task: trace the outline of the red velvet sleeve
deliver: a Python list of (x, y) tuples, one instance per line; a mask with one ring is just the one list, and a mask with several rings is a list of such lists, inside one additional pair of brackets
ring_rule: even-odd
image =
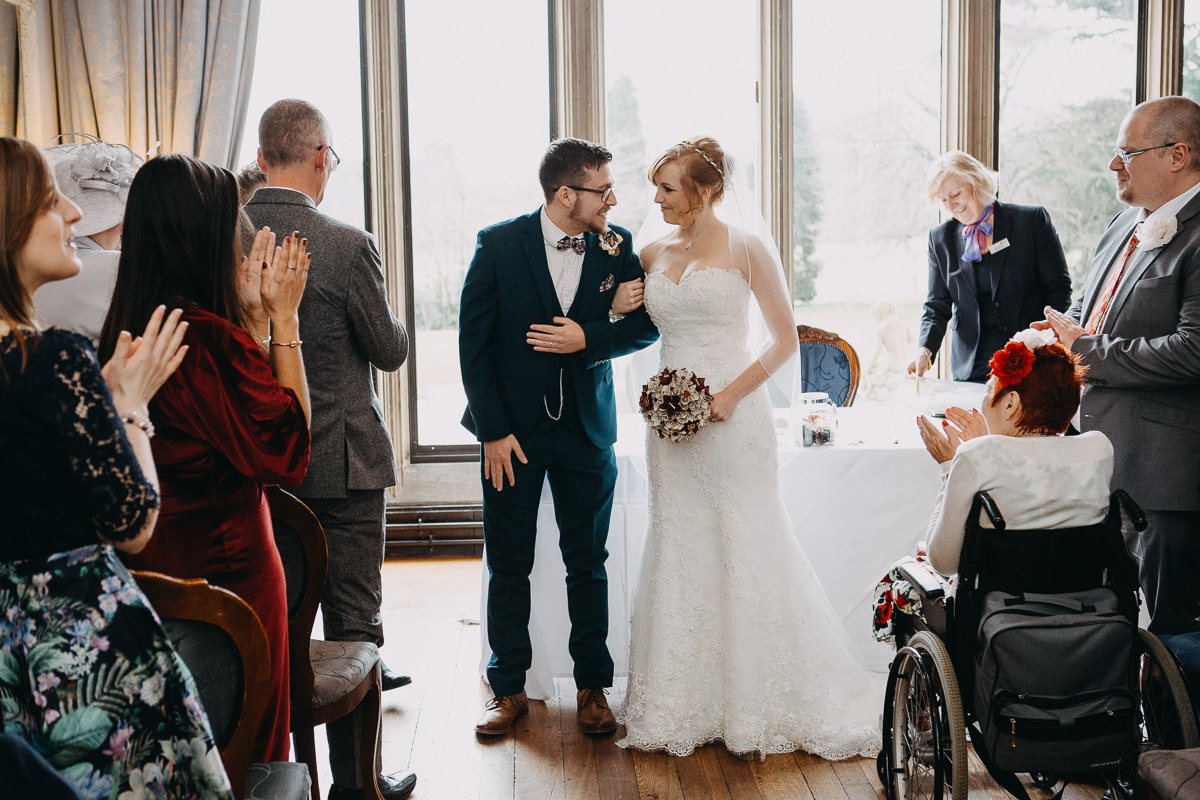
[(306, 473), (310, 451), (310, 433), (301, 405), (293, 392), (280, 386), (265, 358), (250, 334), (220, 318), (197, 309), (188, 309), (183, 317), (190, 325), (184, 341), (190, 347), (181, 366), (157, 394), (151, 408), (155, 424), (166, 428), (153, 442), (162, 445), (162, 460), (204, 473), (207, 459), (197, 451), (202, 442), (220, 453), (241, 475), (262, 483), (298, 484)]

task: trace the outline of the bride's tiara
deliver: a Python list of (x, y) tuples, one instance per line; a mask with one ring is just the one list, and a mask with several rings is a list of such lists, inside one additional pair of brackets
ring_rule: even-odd
[(725, 179), (725, 173), (710, 157), (710, 156), (701, 149), (697, 147), (690, 141), (684, 140), (681, 144), (689, 147), (702, 156), (705, 161), (710, 164), (723, 180)]

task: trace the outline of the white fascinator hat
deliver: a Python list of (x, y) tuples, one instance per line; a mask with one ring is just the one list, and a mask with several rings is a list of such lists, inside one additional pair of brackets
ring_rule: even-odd
[(60, 144), (43, 149), (50, 164), (60, 191), (79, 207), (82, 217), (74, 226), (76, 236), (90, 236), (108, 230), (121, 223), (131, 182), (136, 171), (144, 164), (144, 160), (125, 145), (108, 143), (86, 134), (65, 134), (61, 136), (88, 136), (94, 140), (81, 143)]

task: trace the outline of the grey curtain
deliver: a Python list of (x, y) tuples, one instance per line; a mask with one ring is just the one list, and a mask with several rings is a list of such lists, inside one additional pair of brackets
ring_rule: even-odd
[[(53, 81), (57, 94), (57, 132), (91, 132), (106, 140), (127, 144), (137, 153), (184, 153), (230, 168), (234, 168), (245, 120), (258, 26), (259, 0), (57, 0), (38, 4), (38, 14), (49, 14), (53, 49)], [(4, 127), (7, 79), (3, 43), (5, 24), (0, 17), (0, 131)]]

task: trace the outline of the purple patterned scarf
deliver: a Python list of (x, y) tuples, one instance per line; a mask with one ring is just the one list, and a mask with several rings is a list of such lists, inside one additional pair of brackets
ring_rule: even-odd
[(984, 210), (980, 219), (974, 223), (964, 226), (962, 234), (965, 241), (965, 249), (961, 259), (968, 262), (980, 262), (982, 258), (982, 248), (986, 243), (987, 237), (993, 233), (993, 225), (989, 218), (992, 212), (994, 204), (989, 204)]

